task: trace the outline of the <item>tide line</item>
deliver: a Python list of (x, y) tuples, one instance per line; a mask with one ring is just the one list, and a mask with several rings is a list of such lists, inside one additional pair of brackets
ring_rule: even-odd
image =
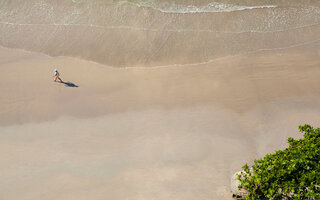
[(222, 31), (207, 29), (158, 29), (148, 28), (129, 26), (106, 26), (91, 24), (55, 24), (57, 23), (49, 24), (28, 24), (20, 23), (4, 22), (0, 22), (0, 24), (12, 26), (61, 26), (69, 27), (67, 26), (74, 27), (88, 27), (104, 29), (119, 30), (123, 29), (130, 30), (142, 31), (159, 32), (197, 32), (218, 33), (234, 34), (253, 33), (271, 33), (282, 32), (299, 29), (311, 27), (320, 25), (320, 23), (310, 24), (302, 26), (294, 27), (286, 29), (273, 30), (269, 31), (250, 30), (238, 31)]
[[(193, 63), (179, 64), (180, 63), (174, 64), (165, 65), (151, 66), (142, 67), (132, 66), (118, 67), (99, 63), (95, 61), (90, 60), (86, 60), (86, 61), (100, 65), (102, 66), (100, 67), (105, 67), (110, 68), (114, 70), (123, 70), (138, 69), (149, 70), (165, 68), (187, 67), (201, 66), (217, 62), (218, 61), (230, 58), (232, 58), (240, 56), (248, 55), (260, 52), (267, 51), (274, 51), (288, 49), (297, 47), (301, 47), (307, 45), (318, 42), (320, 42), (320, 38), (315, 40), (295, 44), (284, 47), (268, 48), (261, 49), (250, 51), (244, 53), (220, 57), (206, 61)], [(49, 55), (41, 52), (38, 52), (46, 56), (51, 57), (53, 57)], [(22, 49), (24, 51), (29, 52), (28, 50)], [(57, 56), (60, 57), (66, 57), (64, 56)], [(7, 48), (9, 47), (4, 47)]]
[[(121, 69), (155, 69), (164, 68), (183, 67), (188, 67), (205, 65), (209, 64), (222, 60), (235, 57), (252, 54), (265, 51), (274, 51), (287, 49), (304, 46), (307, 45), (320, 41), (320, 39), (316, 39), (316, 40), (309, 41), (302, 43), (300, 43), (284, 47), (270, 48), (260, 49), (239, 54), (232, 55), (221, 57), (214, 59), (209, 60), (207, 61), (194, 63), (180, 64), (161, 65), (157, 66), (141, 67), (128, 67), (130, 66), (125, 67), (121, 67), (119, 68)], [(113, 67), (111, 68), (118, 68), (120, 67)]]

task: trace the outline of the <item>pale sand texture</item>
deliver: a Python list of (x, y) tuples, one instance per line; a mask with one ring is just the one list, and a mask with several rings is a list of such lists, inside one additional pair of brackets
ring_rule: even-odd
[[(58, 199), (62, 200), (101, 199), (166, 200), (171, 199), (180, 200), (193, 199), (209, 200), (231, 199), (230, 188), (230, 178), (234, 172), (239, 170), (243, 164), (272, 151), (286, 146), (286, 138), (290, 136), (298, 137), (297, 125), (307, 123), (317, 126), (320, 119), (320, 63), (316, 49), (319, 47), (315, 45), (278, 51), (268, 51), (225, 59), (207, 65), (145, 69), (116, 69), (91, 62), (65, 57), (52, 58), (44, 55), (16, 50), (0, 48), (0, 195), (0, 199), (9, 200)], [(68, 87), (60, 83), (53, 83), (53, 68), (58, 68), (64, 81), (70, 81), (80, 87)]]

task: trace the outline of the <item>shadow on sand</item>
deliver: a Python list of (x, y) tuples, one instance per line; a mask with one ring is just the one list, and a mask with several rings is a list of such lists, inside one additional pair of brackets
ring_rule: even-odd
[(61, 83), (68, 87), (79, 87), (79, 86), (73, 83), (68, 81), (69, 82), (67, 82), (61, 81), (63, 82), (59, 82)]

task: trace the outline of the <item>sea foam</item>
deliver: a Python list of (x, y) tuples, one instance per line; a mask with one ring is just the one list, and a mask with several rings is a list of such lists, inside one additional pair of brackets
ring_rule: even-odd
[(256, 9), (271, 8), (275, 8), (278, 6), (274, 5), (270, 5), (252, 6), (241, 6), (237, 5), (229, 4), (214, 2), (202, 6), (188, 5), (184, 5), (165, 2), (166, 3), (156, 3), (152, 1), (138, 1), (134, 2), (125, 0), (119, 2), (118, 5), (129, 4), (134, 5), (140, 7), (153, 8), (151, 9), (157, 10), (164, 13), (170, 13), (174, 14), (174, 13), (178, 14), (199, 13), (221, 12), (227, 12), (238, 11)]
[[(107, 4), (111, 4), (115, 3), (118, 6), (122, 6), (127, 4), (144, 8), (150, 8), (164, 13), (181, 14), (203, 13), (222, 12), (227, 12), (247, 10), (258, 9), (272, 8), (276, 8), (278, 5), (261, 5), (253, 6), (237, 5), (226, 3), (216, 2), (212, 2), (208, 4), (199, 6), (195, 5), (187, 5), (179, 4), (172, 2), (168, 1), (162, 2), (157, 2), (153, 0), (127, 0), (113, 1), (107, 0), (102, 2)], [(79, 3), (83, 2), (90, 3), (95, 2), (90, 0), (71, 0), (75, 3)]]

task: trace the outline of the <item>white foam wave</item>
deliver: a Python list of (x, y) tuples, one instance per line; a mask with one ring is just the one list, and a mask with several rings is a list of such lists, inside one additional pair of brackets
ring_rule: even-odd
[(227, 12), (238, 11), (247, 10), (258, 9), (271, 8), (275, 8), (278, 6), (274, 5), (270, 5), (252, 6), (241, 6), (237, 5), (229, 4), (214, 2), (202, 6), (188, 5), (183, 5), (171, 3), (165, 2), (167, 3), (160, 3), (156, 4), (155, 2), (151, 1), (131, 1), (123, 0), (118, 3), (118, 7), (124, 4), (129, 4), (134, 5), (140, 7), (153, 8), (151, 9), (157, 10), (164, 13), (181, 14), (205, 13), (220, 12)]

